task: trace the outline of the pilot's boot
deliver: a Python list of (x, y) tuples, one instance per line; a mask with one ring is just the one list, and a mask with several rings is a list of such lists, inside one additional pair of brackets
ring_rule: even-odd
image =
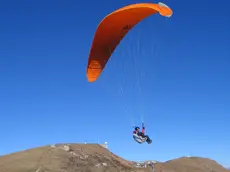
[(146, 143), (151, 144), (152, 142), (152, 140), (148, 140), (148, 142)]
[(146, 142), (149, 144), (153, 143), (152, 142), (152, 141), (147, 135), (147, 139)]

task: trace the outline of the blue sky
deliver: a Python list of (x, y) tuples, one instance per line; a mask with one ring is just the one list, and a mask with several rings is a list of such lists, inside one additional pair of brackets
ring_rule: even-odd
[[(0, 147), (0, 154), (4, 154), (33, 147), (54, 143), (97, 142), (108, 141), (110, 150), (126, 159), (135, 160), (153, 159), (163, 161), (186, 155), (208, 157), (213, 159), (225, 166), (230, 166), (230, 139), (229, 135), (230, 93), (230, 48), (230, 30), (228, 2), (217, 5), (216, 1), (202, 0), (198, 2), (177, 0), (172, 1), (168, 0), (162, 1), (174, 10), (174, 15), (169, 19), (156, 15), (150, 17), (139, 24), (128, 34), (117, 48), (98, 81), (94, 83), (88, 83), (86, 77), (86, 67), (89, 51), (95, 30), (98, 24), (105, 15), (122, 6), (144, 1), (125, 0), (109, 1), (104, 0), (92, 1), (57, 1), (1, 0), (0, 5), (0, 19), (1, 23), (0, 32), (0, 131), (1, 138)], [(139, 145), (132, 140), (132, 123), (140, 124), (143, 116), (146, 126), (147, 133), (152, 139), (154, 143)], [(137, 88), (137, 80), (140, 84), (140, 89)], [(138, 65), (133, 62), (134, 58)], [(119, 92), (122, 87), (123, 93)], [(137, 72), (136, 77), (133, 72)]]

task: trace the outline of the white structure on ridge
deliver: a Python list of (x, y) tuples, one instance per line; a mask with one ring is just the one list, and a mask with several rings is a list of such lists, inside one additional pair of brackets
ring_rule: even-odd
[(103, 144), (99, 144), (102, 146), (107, 149), (108, 149), (108, 143), (106, 142)]

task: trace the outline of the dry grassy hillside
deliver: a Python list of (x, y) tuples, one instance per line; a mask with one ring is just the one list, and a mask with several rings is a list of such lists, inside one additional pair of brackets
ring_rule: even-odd
[(191, 157), (187, 158), (188, 157), (183, 157), (181, 158), (180, 158), (168, 161), (163, 163), (159, 163), (155, 165), (156, 169), (157, 172), (230, 172), (230, 171), (223, 167), (213, 160), (206, 158), (195, 157)]
[(86, 172), (95, 171), (93, 172), (108, 171), (114, 172), (117, 171), (132, 171), (132, 167), (131, 162), (125, 160), (115, 155), (105, 148), (100, 145), (96, 144), (71, 144), (67, 145), (59, 144), (58, 145), (41, 147), (20, 152), (0, 157), (0, 172), (76, 172)]
[[(135, 168), (133, 162), (125, 160), (119, 157), (111, 152), (107, 149), (100, 145), (96, 144), (56, 144), (58, 145), (40, 147), (3, 156), (0, 157), (0, 172), (151, 172), (154, 170), (151, 168)], [(181, 158), (169, 161), (162, 163), (155, 163), (155, 172), (230, 172), (226, 169), (221, 166), (214, 161), (208, 159), (202, 158)]]

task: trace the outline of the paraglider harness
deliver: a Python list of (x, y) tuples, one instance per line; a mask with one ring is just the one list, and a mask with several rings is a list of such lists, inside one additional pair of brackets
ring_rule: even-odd
[(135, 130), (133, 132), (133, 137), (136, 142), (140, 143), (140, 144), (145, 142), (145, 141), (149, 144), (152, 142), (148, 136), (146, 135), (145, 134), (145, 128), (143, 122), (142, 124), (142, 131), (140, 132), (139, 130), (141, 129), (139, 127), (135, 127)]

